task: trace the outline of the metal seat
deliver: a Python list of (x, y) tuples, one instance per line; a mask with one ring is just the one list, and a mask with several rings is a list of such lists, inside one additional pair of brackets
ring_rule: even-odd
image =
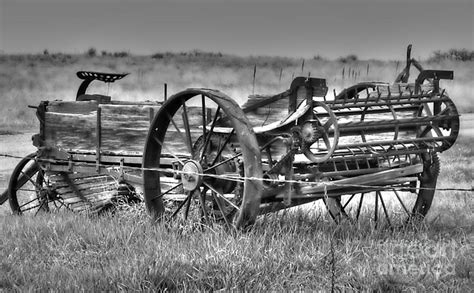
[[(106, 83), (110, 83), (123, 78), (129, 74), (125, 73), (120, 74), (116, 73), (108, 73), (88, 71), (78, 71), (76, 74), (79, 78), (83, 80), (77, 92), (76, 97), (76, 101), (83, 101), (88, 99), (88, 97), (80, 97), (86, 95), (86, 91), (90, 83), (94, 81), (94, 80), (101, 81)], [(92, 100), (103, 101), (110, 101), (110, 98), (108, 99), (94, 97)]]
[(116, 73), (105, 73), (101, 72), (85, 71), (80, 71), (76, 73), (79, 78), (85, 80), (96, 80), (108, 83), (111, 82), (115, 82), (113, 81), (119, 80), (129, 74), (127, 73), (120, 74)]

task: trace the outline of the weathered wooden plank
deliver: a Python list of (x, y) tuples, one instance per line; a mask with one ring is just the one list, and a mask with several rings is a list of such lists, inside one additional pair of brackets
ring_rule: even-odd
[(160, 106), (158, 105), (120, 105), (102, 104), (98, 105), (102, 109), (102, 113), (105, 117), (109, 117), (115, 118), (135, 116), (143, 117), (149, 119), (149, 112), (152, 108), (155, 113), (159, 110)]
[(96, 101), (49, 101), (47, 107), (47, 111), (50, 112), (70, 114), (88, 114), (92, 112), (92, 111), (96, 111), (98, 105)]
[(301, 188), (301, 194), (310, 194), (327, 191), (331, 190), (338, 189), (345, 187), (351, 187), (351, 185), (362, 185), (373, 184), (381, 181), (388, 180), (395, 180), (399, 177), (403, 177), (423, 172), (423, 165), (421, 164), (411, 166), (384, 171), (371, 174), (362, 175), (352, 178), (342, 179), (330, 182), (331, 184), (324, 186), (325, 185), (315, 186), (305, 186)]
[(87, 114), (70, 114), (51, 112), (45, 112), (45, 122), (44, 133), (46, 146), (59, 147), (67, 150), (77, 148), (75, 149), (93, 150), (95, 149), (96, 135), (96, 112), (94, 111)]

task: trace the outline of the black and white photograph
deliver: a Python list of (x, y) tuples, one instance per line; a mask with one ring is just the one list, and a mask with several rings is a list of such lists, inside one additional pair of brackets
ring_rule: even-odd
[(418, 292), (469, 292), (474, 289), (474, 1), (468, 0), (30, 0), (0, 0), (0, 292)]

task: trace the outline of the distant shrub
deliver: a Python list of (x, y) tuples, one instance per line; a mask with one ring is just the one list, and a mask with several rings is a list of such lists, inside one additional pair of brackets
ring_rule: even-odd
[(156, 53), (152, 55), (151, 54), (151, 58), (156, 59), (163, 59), (165, 55), (164, 53)]
[(43, 51), (43, 55), (49, 55), (49, 51), (46, 49)]
[(322, 56), (318, 54), (319, 55), (315, 55), (313, 58), (313, 60), (321, 61), (326, 59)]
[(110, 55), (107, 51), (103, 50), (102, 49), (101, 54), (102, 56), (106, 56)]
[(338, 60), (339, 62), (344, 63), (348, 63), (358, 61), (358, 59), (357, 55), (353, 54), (351, 54), (344, 57), (339, 57)]
[(122, 52), (115, 52), (114, 51), (113, 56), (119, 58), (127, 57), (131, 54), (130, 53), (125, 51), (120, 51)]
[(438, 50), (433, 52), (431, 57), (427, 61), (434, 62), (438, 62), (442, 60), (447, 60), (466, 61), (470, 61), (474, 60), (474, 51), (471, 51), (464, 48), (465, 49), (451, 49), (447, 51), (442, 51)]
[(215, 53), (216, 52), (207, 52), (196, 49), (186, 53), (190, 56), (197, 57), (214, 58), (219, 58), (223, 57), (223, 54), (219, 52)]
[(91, 57), (95, 57), (97, 53), (97, 50), (94, 48), (92, 47), (88, 49), (86, 53), (87, 56)]

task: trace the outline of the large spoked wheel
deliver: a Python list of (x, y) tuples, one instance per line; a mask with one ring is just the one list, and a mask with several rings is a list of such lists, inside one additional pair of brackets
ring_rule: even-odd
[(36, 153), (32, 153), (21, 160), (14, 170), (11, 177), (8, 188), (10, 206), (14, 214), (31, 214), (35, 215), (42, 212), (47, 212), (53, 210), (64, 209), (68, 209), (67, 205), (62, 201), (50, 187), (44, 172), (40, 167), (36, 160)]
[(345, 220), (351, 221), (355, 223), (363, 219), (367, 219), (377, 227), (401, 227), (407, 224), (417, 224), (422, 221), (430, 209), (433, 199), (438, 176), (440, 168), (440, 163), (437, 154), (422, 154), (423, 166), (423, 172), (417, 176), (407, 178), (405, 182), (394, 185), (382, 187), (378, 190), (371, 189), (337, 197), (325, 199), (326, 206), (333, 219), (338, 223)]
[(253, 224), (258, 214), (262, 188), (262, 174), (261, 157), (256, 138), (245, 115), (238, 105), (229, 97), (217, 91), (207, 90), (189, 89), (173, 96), (164, 103), (155, 117), (148, 133), (143, 160), (144, 194), (146, 206), (153, 218), (157, 220), (209, 223), (217, 221), (225, 222), (229, 226), (241, 227)]
[(440, 152), (446, 150), (453, 145), (458, 135), (460, 126), (459, 115), (455, 105), (448, 96), (444, 94), (439, 94), (440, 101), (428, 103), (423, 103), (415, 115), (419, 117), (426, 117), (432, 120), (430, 124), (425, 126), (419, 127), (417, 133), (417, 138), (435, 138), (440, 139), (436, 142), (427, 142), (428, 145)]
[(317, 101), (313, 101), (313, 109), (314, 119), (306, 121), (302, 126), (302, 136), (304, 143), (303, 152), (308, 159), (315, 163), (320, 163), (325, 161), (331, 157), (337, 146), (339, 137), (337, 118), (331, 109), (324, 103)]

